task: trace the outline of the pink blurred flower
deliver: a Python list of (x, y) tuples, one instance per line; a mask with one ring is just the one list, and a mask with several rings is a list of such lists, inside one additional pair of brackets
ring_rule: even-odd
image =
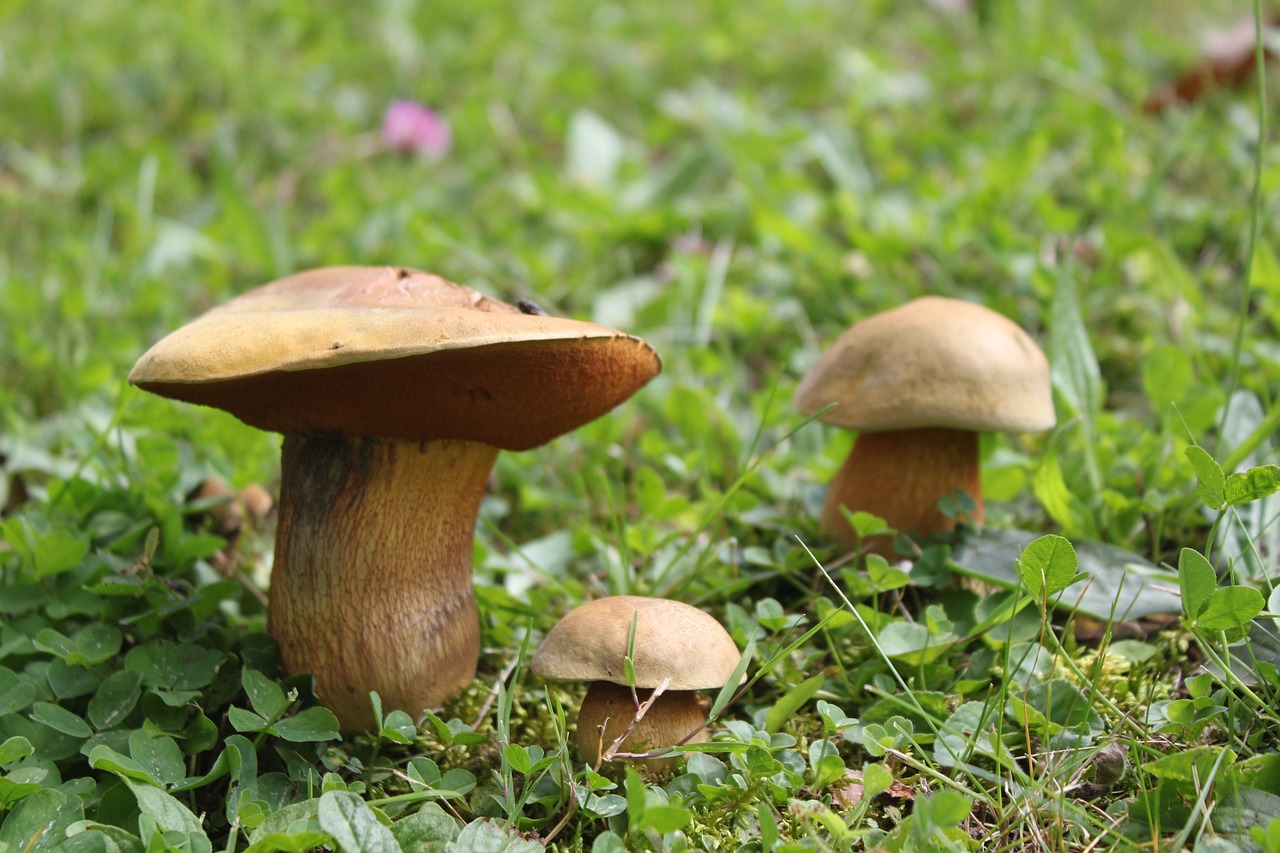
[(392, 150), (415, 154), (435, 159), (446, 155), (452, 146), (451, 128), (446, 120), (429, 108), (413, 100), (400, 99), (393, 102), (385, 112), (382, 125), (382, 137), (384, 145)]

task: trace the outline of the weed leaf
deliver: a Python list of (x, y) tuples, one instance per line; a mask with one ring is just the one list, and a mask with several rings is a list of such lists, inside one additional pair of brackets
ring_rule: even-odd
[(1237, 506), (1249, 503), (1269, 496), (1280, 490), (1280, 466), (1266, 465), (1252, 468), (1243, 473), (1233, 473), (1227, 477), (1224, 490), (1225, 500), (1228, 505)]
[(826, 677), (819, 675), (805, 680), (791, 689), (778, 700), (768, 712), (765, 719), (765, 731), (772, 733), (779, 731), (784, 723), (793, 717), (795, 713), (811, 699), (821, 687)]
[(1018, 574), (1026, 588), (1038, 598), (1057, 594), (1085, 576), (1078, 572), (1078, 558), (1070, 542), (1063, 537), (1051, 534), (1039, 538), (1030, 543), (1017, 562)]
[(68, 827), (84, 818), (83, 806), (79, 797), (71, 796), (51, 788), (38, 791), (21, 800), (6, 817), (0, 828), (0, 848), (27, 853), (53, 853), (62, 849)]
[(1212, 566), (1206, 558), (1198, 552), (1189, 548), (1183, 548), (1180, 553), (1178, 566), (1179, 584), (1183, 607), (1183, 611), (1188, 618), (1194, 621), (1199, 615), (1209, 597), (1217, 588), (1217, 576)]
[(1228, 630), (1240, 628), (1246, 625), (1263, 610), (1265, 602), (1261, 593), (1252, 587), (1240, 586), (1230, 586), (1225, 588), (1214, 590), (1206, 600), (1202, 609), (1192, 622), (1198, 627), (1207, 630)]
[(1206, 505), (1215, 510), (1223, 508), (1227, 504), (1226, 485), (1226, 477), (1221, 467), (1206, 450), (1196, 445), (1186, 447), (1185, 454), (1192, 465), (1199, 481), (1197, 491)]
[(354, 794), (343, 791), (329, 791), (321, 796), (317, 812), (317, 818), (321, 829), (330, 835), (343, 853), (404, 853), (390, 829), (380, 823), (370, 806)]
[(164, 832), (173, 831), (190, 834), (204, 835), (200, 819), (178, 800), (160, 789), (125, 776), (123, 780), (125, 784), (133, 793), (142, 814), (151, 818), (159, 829)]

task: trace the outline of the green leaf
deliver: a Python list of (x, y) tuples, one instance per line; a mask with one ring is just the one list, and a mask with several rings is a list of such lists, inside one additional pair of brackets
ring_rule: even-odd
[(869, 800), (889, 790), (894, 782), (892, 773), (882, 763), (869, 763), (863, 765), (863, 786), (864, 800)]
[(374, 812), (361, 798), (349, 792), (331, 791), (322, 795), (318, 806), (317, 817), (320, 827), (331, 836), (343, 853), (404, 853), (391, 830), (380, 822)]
[(268, 721), (254, 713), (237, 707), (231, 707), (227, 713), (228, 720), (237, 732), (257, 732), (268, 728)]
[[(301, 833), (318, 831), (319, 825), (316, 819), (318, 811), (319, 798), (295, 802), (278, 809), (267, 816), (262, 824), (252, 830), (249, 837), (251, 847), (265, 841), (271, 836), (290, 837)], [(327, 834), (324, 841), (328, 841)]]
[(137, 781), (127, 776), (122, 776), (124, 783), (133, 792), (141, 812), (152, 819), (162, 831), (172, 831), (190, 834), (204, 835), (200, 819), (178, 800), (158, 788)]
[(185, 778), (185, 760), (182, 752), (173, 738), (161, 734), (153, 735), (140, 729), (131, 732), (129, 737), (130, 757), (163, 787), (175, 784)]
[(268, 722), (283, 715), (291, 703), (280, 686), (273, 680), (254, 669), (246, 668), (242, 671), (242, 684), (254, 711)]
[(1018, 574), (1025, 587), (1038, 598), (1057, 594), (1085, 576), (1077, 573), (1078, 560), (1074, 549), (1068, 540), (1060, 536), (1050, 534), (1039, 538), (1030, 543), (1017, 562)]
[[(1051, 600), (1055, 607), (1067, 607), (1101, 620), (1118, 619), (1134, 619), (1157, 614), (1175, 614), (1182, 611), (1182, 601), (1174, 591), (1178, 582), (1175, 576), (1138, 555), (1112, 545), (1092, 541), (1074, 540), (1072, 545), (1076, 553), (1080, 570), (1088, 576), (1088, 583), (1076, 586)], [(1023, 551), (1036, 538), (1035, 534), (1018, 530), (986, 528), (976, 531), (965, 531), (955, 535), (948, 563), (954, 571), (978, 578), (1006, 589), (1016, 589), (1021, 583), (1016, 567)]]
[(290, 742), (325, 742), (339, 739), (339, 726), (335, 715), (328, 709), (321, 706), (314, 706), (304, 710), (293, 716), (278, 720), (272, 727), (272, 731), (278, 736)]
[(32, 641), (37, 650), (53, 655), (65, 661), (73, 655), (77, 654), (75, 643), (67, 636), (51, 628), (45, 628), (36, 633)]
[(628, 764), (625, 769), (625, 780), (624, 784), (627, 803), (628, 821), (631, 826), (639, 826), (645, 814), (647, 803), (645, 785), (638, 772)]
[(755, 648), (755, 639), (751, 638), (748, 642), (738, 662), (725, 685), (721, 688), (715, 699), (709, 712), (709, 718), (718, 719), (720, 715), (729, 704), (740, 688), (745, 676), (746, 671), (754, 656)]
[[(1235, 762), (1236, 753), (1229, 749), (1211, 746), (1203, 747), (1186, 747), (1153, 760), (1143, 762), (1142, 771), (1158, 778), (1186, 782), (1199, 782), (1214, 778), (1214, 767), (1218, 768), (1219, 778), (1228, 778), (1226, 772)], [(1218, 757), (1222, 755), (1220, 764)]]
[(1186, 447), (1185, 454), (1192, 465), (1199, 482), (1197, 490), (1202, 500), (1209, 508), (1217, 510), (1223, 508), (1227, 504), (1226, 487), (1226, 477), (1221, 467), (1206, 450), (1196, 445)]
[(37, 694), (35, 686), (27, 676), (18, 674), (4, 667), (0, 667), (0, 714), (4, 714), (22, 711), (31, 705)]
[(866, 559), (866, 567), (869, 579), (876, 590), (880, 592), (886, 592), (905, 587), (911, 583), (911, 576), (900, 568), (890, 565), (884, 557), (876, 554), (869, 554)]
[(942, 789), (921, 800), (917, 800), (914, 813), (926, 824), (937, 828), (957, 826), (967, 818), (972, 809), (972, 802), (957, 791)]
[(37, 702), (32, 706), (31, 719), (69, 736), (77, 738), (89, 738), (93, 733), (92, 728), (79, 716), (57, 705), (45, 702)]
[(1193, 620), (1194, 626), (1206, 630), (1228, 630), (1245, 626), (1264, 609), (1265, 602), (1261, 593), (1252, 587), (1240, 586), (1231, 586), (1214, 590), (1209, 596), (1200, 612)]
[(102, 679), (98, 672), (85, 666), (68, 664), (60, 660), (52, 660), (45, 673), (48, 684), (58, 702), (63, 705), (69, 700), (78, 698), (94, 691), (100, 686)]
[(115, 774), (123, 779), (129, 778), (145, 782), (157, 788), (161, 783), (136, 761), (129, 757), (121, 754), (105, 744), (100, 744), (92, 748), (88, 757), (90, 766), (95, 769), (103, 770)]
[(1081, 313), (1075, 280), (1064, 267), (1055, 284), (1051, 312), (1052, 322), (1049, 326), (1048, 352), (1054, 386), (1070, 409), (1069, 414), (1082, 416), (1091, 422), (1103, 401), (1104, 391), (1098, 360), (1089, 340), (1088, 330)]
[(77, 566), (88, 555), (90, 546), (87, 536), (73, 529), (67, 528), (56, 528), (38, 539), (34, 552), (34, 574), (41, 579), (65, 572)]
[(331, 843), (332, 839), (328, 834), (320, 831), (300, 829), (286, 833), (273, 833), (265, 834), (247, 848), (243, 853), (308, 853)]
[(821, 789), (843, 777), (845, 770), (844, 762), (835, 746), (829, 741), (825, 739), (817, 739), (810, 744), (809, 753), (809, 763), (813, 774), (812, 787), (816, 789)]
[(876, 637), (877, 642), (884, 654), (912, 666), (934, 662), (948, 651), (958, 639), (951, 633), (934, 634), (925, 624), (894, 621), (885, 626)]
[(33, 754), (34, 748), (27, 738), (20, 736), (13, 736), (4, 741), (0, 746), (0, 767), (7, 765), (21, 758)]
[(89, 702), (87, 711), (89, 719), (98, 730), (110, 729), (124, 720), (135, 707), (140, 697), (141, 674), (126, 670), (119, 670), (105, 679)]
[(385, 716), (380, 733), (382, 737), (395, 743), (404, 744), (411, 743), (417, 732), (417, 728), (412, 719), (405, 711), (394, 710)]
[(82, 801), (77, 797), (73, 797), (53, 789), (44, 789), (29, 795), (18, 802), (0, 825), (0, 848), (20, 853), (61, 853), (68, 828), (84, 817)]
[(517, 744), (508, 744), (504, 751), (506, 759), (511, 768), (522, 775), (528, 773), (531, 767), (531, 763), (528, 751), (522, 746)]
[(611, 831), (607, 830), (596, 836), (592, 844), (591, 853), (627, 853), (628, 849), (622, 837)]
[(681, 829), (690, 823), (692, 816), (690, 811), (682, 807), (666, 805), (653, 805), (646, 808), (643, 820), (640, 825), (641, 828), (651, 829), (660, 834), (664, 834)]
[(778, 700), (768, 712), (765, 719), (765, 730), (770, 733), (778, 732), (782, 725), (794, 716), (816, 693), (821, 687), (825, 680), (825, 676), (818, 675), (809, 678), (792, 688)]
[(1062, 679), (1054, 679), (1047, 682), (1035, 684), (1020, 695), (1010, 694), (1008, 701), (1010, 714), (1021, 725), (1044, 730), (1044, 734), (1052, 735), (1063, 730), (1070, 730), (1088, 736), (1095, 736), (1103, 731), (1103, 722), (1084, 695), (1071, 683)]
[(81, 819), (68, 828), (68, 837), (63, 840), (63, 853), (144, 853), (145, 847), (138, 836), (120, 827)]
[(146, 687), (183, 691), (200, 689), (210, 684), (226, 658), (226, 653), (192, 644), (175, 645), (170, 642), (157, 640), (134, 648), (125, 655), (125, 668), (140, 674)]
[(392, 832), (404, 853), (426, 853), (443, 849), (444, 845), (457, 837), (460, 827), (459, 822), (436, 803), (426, 803), (418, 811), (397, 820), (390, 827)]
[(113, 625), (94, 623), (77, 632), (74, 636), (74, 653), (65, 660), (68, 664), (91, 666), (105, 662), (119, 652), (123, 643), (123, 637), (121, 631)]
[(464, 827), (455, 841), (448, 843), (445, 848), (446, 853), (545, 853), (544, 846), (536, 842), (523, 839), (513, 830), (504, 829), (482, 819), (473, 822)]
[(979, 755), (1000, 759), (1008, 758), (1007, 751), (996, 737), (996, 725), (999, 721), (999, 713), (994, 713), (984, 702), (972, 701), (961, 705), (949, 716), (940, 731), (934, 746), (935, 762), (944, 767), (962, 766)]
[(1062, 475), (1055, 441), (1042, 457), (1037, 465), (1032, 479), (1033, 491), (1047, 512), (1068, 536), (1090, 539), (1096, 539), (1099, 534), (1098, 524), (1091, 510), (1067, 485)]
[(1194, 621), (1202, 610), (1213, 592), (1217, 590), (1217, 576), (1215, 570), (1206, 558), (1198, 552), (1189, 548), (1183, 548), (1179, 555), (1178, 569), (1179, 585), (1183, 611), (1188, 618)]
[(1265, 465), (1252, 468), (1242, 473), (1233, 473), (1227, 477), (1224, 491), (1226, 504), (1233, 506), (1240, 506), (1269, 496), (1280, 490), (1280, 466), (1272, 465)]

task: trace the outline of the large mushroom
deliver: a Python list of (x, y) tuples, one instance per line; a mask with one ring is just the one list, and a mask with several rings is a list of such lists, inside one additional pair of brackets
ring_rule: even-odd
[(418, 714), (441, 703), (473, 678), (478, 659), (479, 625), (471, 575), (473, 526), (498, 450), (529, 450), (606, 413), (650, 380), (660, 370), (659, 356), (643, 341), (608, 328), (521, 310), (428, 273), (392, 267), (334, 267), (299, 273), (243, 294), (164, 338), (141, 357), (129, 377), (133, 384), (160, 395), (224, 409), (252, 426), (283, 433), (282, 476), (269, 620), (287, 671), (314, 673), (318, 695), (349, 731), (372, 724), (369, 691), (379, 692), (384, 706)]
[[(530, 662), (532, 671), (549, 680), (590, 682), (577, 722), (577, 749), (582, 760), (597, 767), (612, 743), (627, 734), (621, 745), (628, 753), (659, 750), (681, 743), (707, 742), (707, 716), (695, 691), (723, 687), (732, 676), (741, 656), (731, 637), (715, 619), (695, 607), (671, 600), (630, 596), (612, 596), (591, 601), (567, 613), (548, 633)], [(640, 769), (650, 778), (667, 775), (675, 766), (675, 758), (646, 759)], [(668, 684), (628, 735), (640, 703), (645, 703), (665, 680)], [(635, 692), (628, 683), (624, 662), (631, 647)], [(630, 645), (633, 620), (635, 624), (634, 645)]]
[[(1009, 319), (978, 304), (940, 297), (923, 297), (856, 323), (829, 348), (799, 385), (794, 400), (804, 414), (815, 414), (833, 403), (838, 405), (820, 417), (824, 422), (859, 431), (852, 451), (828, 491), (821, 520), (821, 528), (845, 546), (856, 547), (858, 538), (840, 510), (865, 511), (885, 519), (896, 530), (926, 534), (954, 529), (955, 519), (938, 510), (939, 500), (961, 489), (977, 504), (971, 519), (980, 524), (984, 516), (979, 464), (979, 433), (986, 431), (1016, 432), (1049, 430), (1055, 422), (1049, 367), (1045, 356), (1028, 334)], [(887, 550), (888, 542), (871, 543), (875, 550)]]

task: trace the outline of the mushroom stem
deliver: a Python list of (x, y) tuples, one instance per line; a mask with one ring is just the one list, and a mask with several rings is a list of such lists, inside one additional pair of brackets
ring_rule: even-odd
[(337, 716), (345, 731), (365, 729), (374, 724), (369, 691), (379, 692), (384, 710), (401, 709), (418, 718), (425, 708), (436, 706), (474, 678), (479, 649), (479, 625), (471, 574), (473, 535), (478, 509), (498, 449), (487, 444), (455, 440), (424, 442), (384, 439), (286, 436), (283, 443), (281, 492), (269, 624), (289, 673), (312, 672), (319, 697)]
[[(979, 467), (978, 433), (966, 430), (933, 427), (892, 431), (859, 433), (851, 452), (828, 491), (822, 515), (822, 529), (832, 534), (843, 546), (856, 547), (857, 537), (839, 509), (842, 505), (852, 511), (866, 511), (882, 518), (894, 529), (923, 535), (955, 529), (955, 520), (938, 511), (938, 500), (958, 490), (966, 491), (977, 504), (971, 518), (980, 524), (984, 516)], [(868, 543), (873, 553), (891, 554), (889, 537), (875, 537)]]
[[(610, 745), (624, 733), (635, 718), (637, 706), (630, 687), (603, 681), (590, 682), (579, 712), (577, 734), (578, 751), (582, 760), (595, 767)], [(624, 751), (635, 753), (661, 749), (674, 745), (696, 731), (686, 743), (705, 743), (709, 737), (706, 728), (698, 729), (708, 720), (695, 691), (667, 690), (656, 700), (623, 743)], [(678, 758), (646, 759), (639, 767), (641, 774), (651, 779), (668, 776), (678, 763)], [(642, 704), (648, 698), (652, 690), (637, 688), (636, 696)]]

